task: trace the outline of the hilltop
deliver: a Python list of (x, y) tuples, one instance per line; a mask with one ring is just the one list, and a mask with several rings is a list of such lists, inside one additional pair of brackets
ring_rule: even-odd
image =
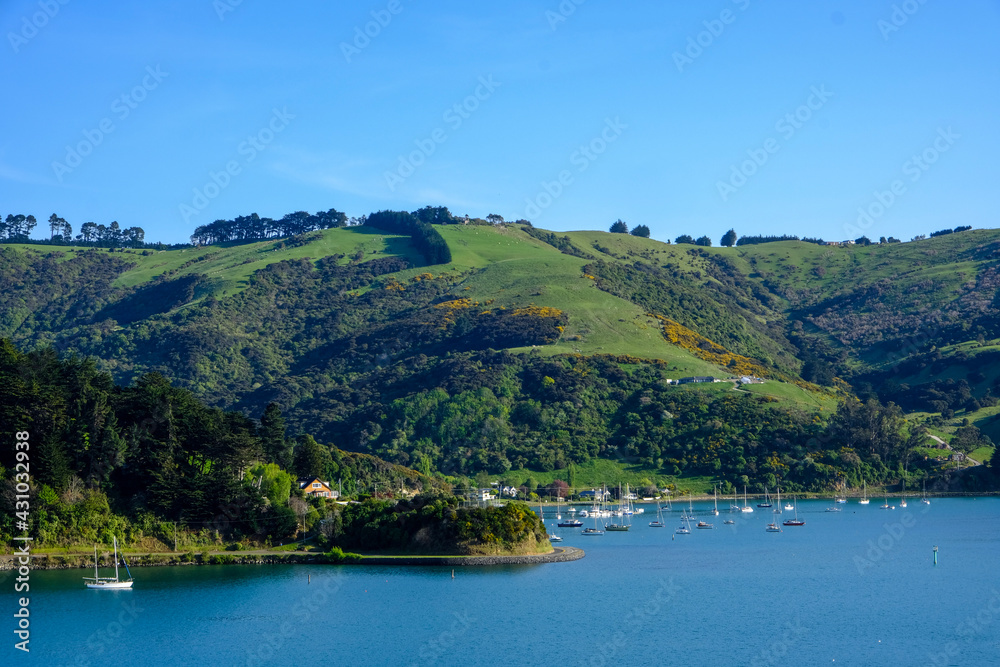
[[(549, 232), (526, 225), (434, 225), (451, 254), (448, 263), (429, 264), (408, 233), (361, 226), (322, 230), (286, 239), (162, 250), (68, 248), (9, 244), (0, 252), (5, 298), (0, 334), (23, 348), (46, 344), (92, 356), (120, 382), (128, 383), (153, 370), (212, 404), (259, 416), (270, 402), (279, 405), (293, 427), (352, 451), (366, 451), (421, 470), (468, 474), (528, 468), (548, 472), (597, 458), (613, 458), (656, 474), (718, 474), (770, 456), (789, 456), (785, 468), (820, 459), (813, 448), (789, 442), (792, 433), (772, 433), (765, 452), (738, 451), (730, 463), (723, 461), (705, 425), (731, 409), (746, 415), (726, 447), (762, 441), (760, 425), (779, 413), (798, 438), (817, 437), (839, 401), (851, 396), (899, 404), (918, 422), (948, 441), (965, 420), (996, 436), (994, 388), (1000, 380), (1000, 365), (989, 364), (1000, 340), (996, 278), (1000, 230), (974, 230), (915, 242), (834, 247), (794, 240), (718, 249), (603, 232)], [(765, 377), (763, 384), (672, 387), (666, 381), (692, 375)], [(828, 473), (798, 471), (800, 478), (837, 480), (843, 464), (830, 459)], [(653, 419), (650, 404), (672, 417)], [(779, 467), (766, 474), (794, 477)], [(739, 473), (763, 479), (753, 468)], [(693, 412), (674, 415), (680, 405)]]

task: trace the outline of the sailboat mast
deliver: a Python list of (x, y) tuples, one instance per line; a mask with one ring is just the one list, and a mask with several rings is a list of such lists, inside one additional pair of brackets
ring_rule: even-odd
[(115, 569), (115, 580), (118, 581), (119, 577), (118, 565), (117, 554), (117, 541), (116, 536), (113, 536), (114, 549)]
[(98, 577), (98, 569), (97, 552), (97, 548), (95, 543), (95, 581)]

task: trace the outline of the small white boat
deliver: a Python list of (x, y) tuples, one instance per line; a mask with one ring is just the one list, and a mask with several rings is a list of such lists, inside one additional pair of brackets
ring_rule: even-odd
[(552, 534), (548, 534), (548, 538), (550, 542), (559, 542), (563, 541), (563, 538), (559, 536)]
[(743, 506), (739, 509), (744, 513), (750, 513), (754, 512), (753, 508), (748, 505), (747, 500), (746, 491), (746, 487), (744, 487), (744, 493)]
[(834, 513), (841, 512), (841, 508), (837, 506), (836, 502), (840, 502), (836, 499), (834, 504), (826, 508), (825, 512), (830, 512)]
[(861, 504), (864, 505), (868, 505), (871, 501), (867, 498), (866, 483), (863, 479), (864, 490), (863, 494), (863, 498), (858, 501), (860, 505)]
[(662, 513), (658, 503), (657, 506), (657, 516), (656, 520), (649, 522), (649, 526), (656, 528), (665, 527), (665, 524), (663, 522)]
[(86, 587), (90, 589), (131, 589), (133, 584), (133, 580), (123, 557), (122, 561), (129, 575), (127, 579), (123, 579), (119, 578), (117, 547), (117, 539), (113, 536), (114, 546), (114, 552), (115, 574), (114, 578), (108, 577), (100, 577), (98, 571), (98, 565), (97, 548), (95, 544), (95, 570), (93, 578), (85, 577)]
[(776, 523), (773, 522), (768, 524), (767, 523), (766, 532), (775, 532), (779, 533), (783, 531), (780, 526)]

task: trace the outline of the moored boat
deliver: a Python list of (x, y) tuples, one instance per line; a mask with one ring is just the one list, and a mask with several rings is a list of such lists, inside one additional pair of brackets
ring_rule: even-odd
[(797, 499), (795, 499), (794, 509), (795, 513), (794, 518), (786, 520), (783, 523), (784, 526), (805, 526), (805, 520), (799, 520), (797, 517)]
[(115, 577), (100, 577), (98, 571), (98, 565), (97, 548), (95, 544), (95, 569), (93, 578), (85, 577), (86, 587), (90, 589), (131, 589), (133, 584), (133, 580), (123, 556), (122, 561), (129, 576), (126, 580), (119, 577), (117, 546), (117, 539), (113, 536), (114, 550)]

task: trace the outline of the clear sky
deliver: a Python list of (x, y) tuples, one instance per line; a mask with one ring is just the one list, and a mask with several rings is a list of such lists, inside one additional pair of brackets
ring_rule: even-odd
[(44, 221), (55, 211), (78, 229), (86, 221), (144, 227), (147, 239), (182, 243), (198, 225), (253, 212), (266, 216), (336, 208), (354, 216), (380, 209), (446, 205), (456, 214), (526, 218), (550, 230), (605, 229), (617, 218), (651, 227), (653, 238), (708, 234), (717, 243), (724, 231), (846, 238), (862, 234), (903, 238), (958, 225), (995, 228), (1000, 200), (1000, 3), (996, 0), (704, 1), (511, 0), (493, 3), (401, 0), (326, 2), (239, 0), (122, 3), (97, 0), (6, 0), (1, 3), (0, 214), (31, 213), (41, 220), (34, 236), (48, 236)]

